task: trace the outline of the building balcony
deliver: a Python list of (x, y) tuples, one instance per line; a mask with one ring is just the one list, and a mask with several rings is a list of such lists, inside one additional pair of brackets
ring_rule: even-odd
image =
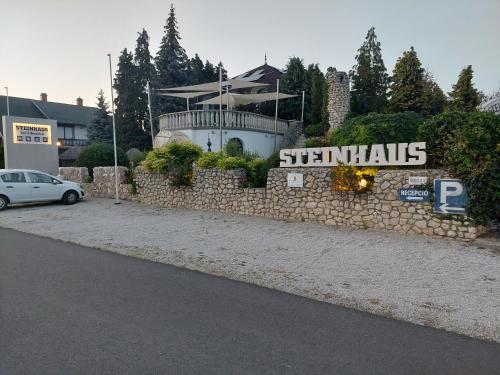
[[(283, 136), (287, 131), (289, 127), (289, 121), (280, 119), (277, 120), (275, 130), (275, 118), (254, 113), (241, 111), (225, 110), (222, 113), (222, 129), (246, 130), (270, 133), (276, 133)], [(161, 115), (159, 119), (160, 130), (166, 130), (171, 131), (175, 130), (196, 129), (218, 129), (220, 125), (219, 119), (220, 115), (220, 110), (195, 110), (191, 111), (178, 112)]]

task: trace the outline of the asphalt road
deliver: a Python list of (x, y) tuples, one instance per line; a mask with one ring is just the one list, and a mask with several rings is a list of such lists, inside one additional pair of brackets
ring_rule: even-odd
[(149, 262), (0, 228), (0, 374), (187, 374), (483, 374), (500, 374), (500, 345), (389, 319), (238, 282), (160, 264)]

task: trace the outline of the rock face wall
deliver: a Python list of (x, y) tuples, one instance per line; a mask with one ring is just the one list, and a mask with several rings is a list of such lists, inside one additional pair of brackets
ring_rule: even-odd
[(79, 183), (86, 183), (89, 175), (88, 173), (88, 169), (85, 167), (59, 167), (59, 172), (58, 174), (62, 179)]
[[(241, 188), (247, 178), (243, 169), (226, 171), (215, 169), (200, 169), (195, 167), (193, 173), (193, 186), (185, 187), (171, 187), (168, 175), (146, 172), (139, 167), (135, 169), (134, 182), (137, 190), (135, 194), (132, 185), (126, 183), (125, 168), (120, 169), (120, 198), (163, 207), (199, 209), (311, 222), (357, 228), (391, 230), (408, 233), (432, 235), (470, 240), (475, 238), (484, 231), (483, 227), (475, 226), (465, 218), (450, 217), (432, 214), (431, 203), (400, 202), (396, 194), (399, 188), (408, 187), (408, 176), (427, 176), (430, 183), (437, 177), (444, 178), (450, 176), (440, 170), (380, 170), (376, 176), (372, 192), (362, 193), (333, 191), (329, 168), (278, 168), (270, 170), (266, 188)], [(87, 194), (92, 197), (114, 197), (114, 170), (111, 166), (94, 169), (94, 182), (87, 185)], [(287, 174), (292, 173), (304, 173), (304, 188), (291, 188), (287, 186)]]
[(349, 111), (350, 107), (350, 91), (349, 78), (346, 72), (342, 72), (338, 71), (334, 68), (329, 68), (325, 76), (328, 87), (328, 103), (327, 108), (329, 115), (329, 120), (330, 128), (337, 128), (344, 122), (345, 118)]

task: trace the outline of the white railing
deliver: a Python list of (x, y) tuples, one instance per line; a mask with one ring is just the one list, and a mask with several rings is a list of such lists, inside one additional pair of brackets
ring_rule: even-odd
[[(160, 130), (174, 130), (196, 128), (218, 128), (220, 114), (219, 110), (194, 110), (192, 111), (178, 112), (166, 114), (160, 116)], [(256, 130), (274, 133), (274, 129), (275, 125), (274, 118), (254, 113), (238, 111), (228, 111), (224, 110), (222, 114), (223, 119), (222, 124), (223, 128), (243, 129)], [(288, 128), (288, 121), (277, 119), (277, 134), (284, 134)]]

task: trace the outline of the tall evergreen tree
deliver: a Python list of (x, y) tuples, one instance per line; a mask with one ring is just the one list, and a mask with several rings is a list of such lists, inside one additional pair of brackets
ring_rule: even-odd
[[(178, 31), (174, 7), (171, 4), (170, 13), (165, 26), (165, 33), (162, 39), (161, 44), (155, 59), (156, 66), (158, 74), (156, 87), (163, 88), (168, 88), (181, 86), (188, 83), (188, 71), (189, 65), (188, 58), (184, 49), (179, 42), (181, 38)], [(180, 111), (184, 109), (184, 102), (177, 98), (165, 97), (158, 97), (158, 108), (161, 113)]]
[(105, 99), (103, 90), (101, 89), (98, 94), (97, 99), (97, 110), (94, 115), (87, 129), (87, 136), (90, 143), (113, 143), (112, 124), (109, 109), (109, 107)]
[(203, 62), (198, 55), (199, 54), (195, 54), (195, 57), (191, 58), (189, 62), (189, 78), (190, 84), (199, 84), (209, 82), (205, 80), (204, 70), (204, 66)]
[(133, 55), (125, 48), (120, 55), (118, 66), (113, 86), (117, 93), (115, 101), (116, 109), (115, 111), (117, 139), (118, 144), (125, 149), (134, 148), (145, 149), (147, 134), (143, 129), (142, 124), (142, 119), (140, 120), (136, 111), (136, 107), (138, 98), (138, 83), (135, 81), (137, 76), (136, 69), (133, 60)]
[(213, 65), (207, 59), (206, 61), (203, 68), (203, 72), (204, 82), (213, 82), (218, 80), (219, 76), (218, 67)]
[[(297, 57), (291, 57), (281, 77), (280, 86), (280, 91), (298, 95), (297, 97), (288, 99), (280, 103), (280, 117), (288, 119), (300, 119), (301, 115), (302, 97), (302, 91), (306, 91), (306, 96), (309, 96), (309, 82), (307, 72), (301, 59)], [(306, 107), (305, 112), (307, 113), (308, 109)]]
[(423, 86), (424, 99), (426, 103), (424, 108), (428, 108), (429, 114), (434, 115), (442, 112), (446, 109), (447, 101), (445, 94), (439, 86), (435, 81), (431, 73), (427, 71), (424, 74), (424, 88)]
[(380, 42), (378, 42), (374, 27), (371, 27), (366, 36), (363, 45), (358, 49), (358, 53), (356, 57), (357, 63), (349, 73), (352, 87), (351, 94), (351, 112), (358, 114), (366, 114), (370, 112), (383, 112), (387, 103), (387, 90), (389, 83), (389, 79), (381, 54)]
[(324, 75), (319, 68), (318, 64), (310, 64), (307, 71), (308, 75), (308, 81), (310, 84), (310, 94), (306, 100), (308, 110), (305, 116), (308, 123), (315, 124), (322, 123), (327, 121), (327, 109), (326, 107), (327, 101), (325, 97), (327, 93), (326, 81)]
[(472, 83), (473, 73), (472, 66), (470, 65), (461, 71), (457, 83), (453, 85), (453, 90), (449, 94), (451, 99), (450, 106), (453, 110), (467, 112), (474, 111), (481, 102), (481, 95)]
[(147, 32), (144, 28), (138, 35), (134, 56), (135, 74), (134, 82), (136, 82), (137, 96), (137, 101), (135, 107), (135, 114), (140, 122), (144, 121), (147, 126), (143, 126), (146, 134), (141, 134), (142, 139), (138, 142), (147, 148), (152, 147), (150, 131), (148, 102), (147, 91), (147, 82), (152, 83), (156, 77), (156, 71), (152, 61), (152, 57), (149, 50), (149, 37)]
[(409, 51), (405, 51), (402, 56), (398, 59), (393, 71), (393, 75), (391, 79), (390, 90), (390, 97), (388, 105), (390, 111), (394, 112), (413, 111), (417, 113), (427, 114), (431, 111), (425, 98), (424, 87), (424, 71), (413, 47)]

